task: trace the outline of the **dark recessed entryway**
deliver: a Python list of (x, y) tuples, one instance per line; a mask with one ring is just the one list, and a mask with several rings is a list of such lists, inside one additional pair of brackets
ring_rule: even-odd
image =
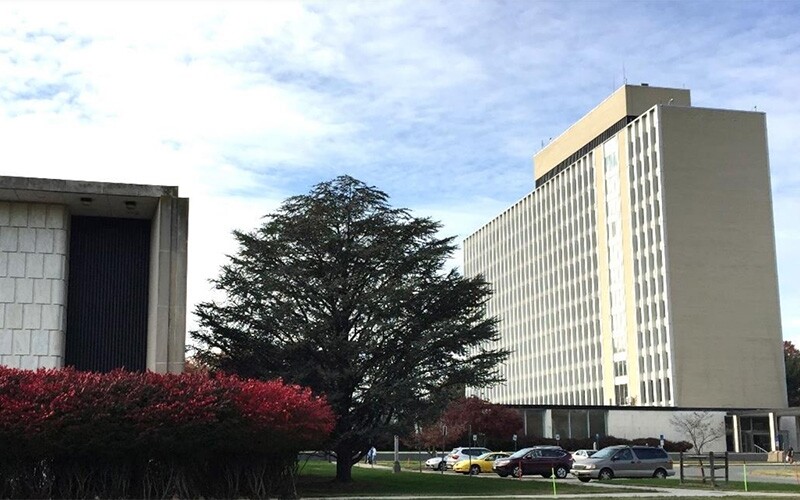
[(150, 220), (73, 216), (71, 222), (69, 256), (65, 365), (81, 370), (106, 372), (118, 368), (143, 371), (146, 367), (150, 240), (151, 224)]

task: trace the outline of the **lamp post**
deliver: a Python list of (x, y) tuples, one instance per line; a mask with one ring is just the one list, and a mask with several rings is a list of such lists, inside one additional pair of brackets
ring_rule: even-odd
[(399, 459), (399, 436), (394, 434), (394, 456), (393, 473), (399, 473), (401, 469)]
[(446, 424), (442, 424), (442, 459), (440, 463), (439, 468), (442, 475), (444, 473), (445, 465), (444, 463), (445, 459), (445, 441), (447, 434), (447, 428)]

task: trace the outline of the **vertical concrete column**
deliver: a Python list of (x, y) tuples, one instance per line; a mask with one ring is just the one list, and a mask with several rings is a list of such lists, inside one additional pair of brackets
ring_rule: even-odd
[(523, 408), (522, 412), (523, 422), (523, 435), (528, 436), (528, 428), (527, 421), (528, 423), (527, 414), (528, 410)]
[(553, 438), (552, 409), (547, 409), (544, 413), (544, 427), (543, 434), (544, 432), (544, 437)]
[(164, 196), (160, 199), (158, 208), (152, 222), (148, 328), (147, 369), (160, 373), (179, 373), (183, 370), (185, 355), (187, 251), (188, 235), (188, 199)]
[(777, 440), (776, 435), (776, 418), (774, 413), (770, 411), (769, 416), (770, 443), (770, 450), (774, 452), (777, 451), (776, 440)]
[(739, 453), (740, 451), (740, 444), (741, 438), (740, 433), (740, 417), (737, 415), (733, 415), (732, 418), (733, 430), (734, 452)]

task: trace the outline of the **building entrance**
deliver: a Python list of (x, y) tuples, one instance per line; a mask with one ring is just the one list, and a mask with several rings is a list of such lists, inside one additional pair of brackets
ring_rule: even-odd
[(70, 235), (65, 364), (79, 370), (107, 372), (117, 368), (139, 371), (146, 369), (150, 238), (150, 220), (72, 216)]

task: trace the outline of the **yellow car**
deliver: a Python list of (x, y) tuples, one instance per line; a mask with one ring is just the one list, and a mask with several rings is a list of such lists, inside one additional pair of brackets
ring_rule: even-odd
[(466, 459), (458, 461), (453, 467), (453, 471), (466, 474), (476, 475), (482, 472), (492, 473), (492, 464), (496, 459), (510, 456), (510, 453), (500, 452), (490, 452), (471, 459)]

